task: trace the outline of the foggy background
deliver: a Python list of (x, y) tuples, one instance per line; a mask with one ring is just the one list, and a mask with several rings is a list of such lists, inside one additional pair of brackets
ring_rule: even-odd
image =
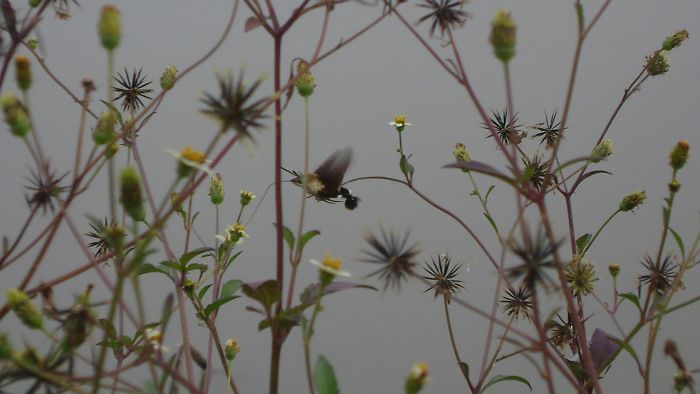
[[(692, 0), (614, 1), (589, 36), (583, 50), (568, 128), (560, 157), (571, 158), (588, 154), (626, 87), (665, 37), (685, 27), (691, 38), (671, 53), (671, 70), (664, 76), (650, 78), (624, 107), (607, 135), (614, 140), (613, 156), (595, 167), (615, 173), (590, 178), (573, 198), (577, 234), (593, 233), (628, 193), (645, 188), (649, 199), (636, 212), (617, 215), (587, 256), (598, 265), (596, 291), (606, 302), (612, 299), (607, 265), (616, 261), (623, 267), (617, 283), (621, 292), (635, 290), (642, 257), (657, 250), (660, 233), (662, 207), (672, 169), (667, 165), (669, 149), (681, 138), (691, 142), (691, 158), (678, 177), (683, 186), (676, 198), (671, 225), (690, 244), (698, 229), (699, 164), (695, 150), (699, 146), (699, 2)], [(396, 132), (388, 124), (396, 113), (406, 114), (413, 125), (404, 131), (404, 147), (413, 157), (415, 187), (463, 218), (498, 256), (498, 243), (464, 174), (440, 166), (453, 161), (451, 152), (456, 141), (465, 143), (474, 159), (505, 169), (503, 157), (481, 127), (481, 119), (466, 95), (417, 42), (394, 15), (312, 69), (318, 86), (310, 100), (311, 128), (310, 166), (314, 168), (334, 150), (350, 145), (355, 160), (345, 177), (380, 175), (399, 177)], [(440, 302), (421, 283), (405, 283), (400, 293), (351, 290), (327, 297), (311, 345), (313, 359), (323, 353), (333, 364), (343, 393), (398, 393), (413, 362), (428, 362), (432, 379), (424, 393), (464, 393), (464, 380), (455, 364)], [(445, 252), (459, 262), (467, 262), (459, 274), (466, 288), (459, 296), (489, 311), (497, 278), (491, 265), (459, 226), (400, 185), (368, 180), (350, 185), (362, 200), (356, 212), (308, 200), (306, 228), (322, 231), (306, 248), (297, 283), (299, 291), (317, 278), (317, 270), (305, 261), (331, 250), (358, 281), (381, 287), (381, 283), (363, 277), (376, 267), (361, 263), (364, 231), (378, 232), (380, 226), (411, 231), (411, 240), (421, 242), (420, 262)], [(511, 63), (514, 101), (521, 123), (531, 125), (563, 106), (576, 38), (576, 18), (572, 0), (500, 1), (475, 0), (464, 8), (474, 16), (455, 36), (469, 77), (485, 109), (501, 110), (506, 104), (501, 66), (488, 43), (489, 21), (499, 7), (510, 10), (518, 26), (517, 55)], [(174, 178), (175, 160), (162, 149), (191, 145), (202, 150), (218, 129), (215, 122), (199, 113), (203, 91), (219, 94), (214, 73), (244, 68), (247, 81), (267, 74), (260, 95), (272, 93), (272, 40), (262, 28), (243, 34), (243, 24), (250, 14), (242, 2), (232, 33), (216, 54), (175, 86), (137, 140), (158, 202)], [(116, 53), (115, 71), (142, 67), (155, 89), (164, 67), (171, 63), (181, 70), (203, 55), (220, 36), (231, 11), (232, 1), (115, 1), (122, 14), (122, 42)], [(66, 23), (48, 13), (39, 30), (40, 47), (51, 70), (77, 94), (83, 78), (93, 78), (98, 89), (90, 108), (99, 113), (106, 86), (106, 55), (100, 47), (95, 28), (102, 1), (83, 1)], [(71, 170), (80, 109), (32, 60), (35, 82), (30, 93), (36, 125), (44, 147), (59, 173)], [(243, 309), (255, 303), (243, 297), (221, 308), (217, 322), (221, 338), (236, 337), (242, 349), (235, 362), (234, 375), (242, 394), (267, 392), (270, 332), (257, 332), (258, 316)], [(238, 191), (244, 187), (260, 197), (273, 180), (274, 132), (270, 120), (267, 129), (256, 135), (258, 144), (253, 155), (238, 144), (216, 168), (223, 175), (227, 196), (221, 210), (223, 226), (234, 222), (238, 209)], [(13, 240), (28, 213), (21, 188), (32, 164), (24, 146), (7, 132), (0, 135), (1, 232)], [(257, 282), (275, 276), (274, 200), (269, 193), (249, 227), (243, 253), (225, 277)], [(661, 354), (665, 339), (675, 339), (690, 369), (700, 367), (700, 344), (697, 340), (697, 304), (666, 318), (658, 337), (653, 366), (653, 393), (671, 392), (674, 364)], [(451, 313), (462, 358), (478, 374), (488, 322), (453, 304)], [(64, 224), (31, 286), (85, 264), (85, 259)], [(323, 11), (308, 14), (284, 37), (282, 71), (286, 77), (293, 57), (311, 58), (320, 31)], [(331, 16), (325, 51), (378, 17), (382, 6), (339, 5)], [(283, 114), (284, 167), (303, 169), (303, 102), (296, 95)], [(300, 330), (295, 328), (283, 347), (280, 382), (281, 393), (306, 393)], [(633, 360), (623, 352), (601, 383), (606, 392), (633, 393), (641, 391), (642, 382)], [(106, 176), (93, 184), (92, 191), (78, 198), (70, 211), (88, 233), (87, 215), (102, 216), (108, 211)], [(496, 184), (489, 205), (500, 228), (512, 225), (515, 201), (509, 186), (478, 175), (480, 189)], [(155, 321), (172, 284), (163, 277), (151, 275), (142, 280), (148, 313)], [(215, 214), (203, 185), (194, 197), (198, 232), (213, 244)], [(533, 393), (545, 390), (536, 372), (523, 358), (514, 357), (496, 366), (493, 374), (518, 374), (533, 382)], [(89, 282), (104, 287), (92, 271), (62, 285), (56, 293), (58, 305), (67, 305)], [(296, 229), (300, 192), (292, 184), (283, 184), (285, 224)], [(587, 297), (588, 335), (598, 326), (617, 336), (611, 321), (591, 297)], [(34, 257), (32, 253), (0, 274), (0, 288), (15, 287)], [(23, 329), (12, 315), (1, 323), (0, 331), (11, 332), (13, 343), (47, 341)], [(558, 194), (549, 204), (559, 237), (567, 237), (565, 210)], [(206, 354), (207, 329), (196, 325), (188, 304), (194, 346)], [(690, 272), (674, 304), (697, 295), (697, 272)], [(183, 232), (178, 218), (169, 223), (168, 235), (177, 255), (182, 252)], [(628, 331), (638, 319), (634, 307), (625, 303), (618, 315)], [(411, 1), (399, 9), (411, 22), (428, 12)], [(163, 343), (173, 349), (179, 344), (179, 324), (173, 319)], [(528, 392), (524, 385), (506, 382), (490, 388), (493, 393)], [(276, 1), (279, 17), (285, 21), (296, 1)], [(34, 223), (27, 236), (37, 234), (51, 219), (49, 214)], [(588, 21), (603, 1), (583, 1)], [(429, 41), (445, 59), (452, 54), (434, 38)], [(646, 332), (633, 343), (642, 358)], [(541, 148), (530, 139), (522, 145), (529, 153)], [(218, 368), (213, 393), (223, 383), (225, 376)], [(95, 290), (93, 300), (104, 300), (108, 294)], [(13, 76), (9, 74), (4, 90), (13, 89)], [(429, 22), (416, 28), (427, 37)], [(103, 333), (96, 329), (91, 340), (98, 343)], [(562, 305), (550, 303), (542, 315)], [(559, 381), (562, 393), (571, 391), (566, 383)], [(669, 238), (668, 249), (675, 252), (675, 243)], [(511, 255), (505, 266), (518, 263)], [(134, 375), (135, 384), (148, 377)]]

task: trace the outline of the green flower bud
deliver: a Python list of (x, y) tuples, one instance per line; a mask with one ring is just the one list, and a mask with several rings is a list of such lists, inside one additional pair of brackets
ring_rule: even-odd
[(457, 143), (453, 151), (453, 154), (457, 162), (466, 162), (470, 161), (470, 155), (466, 148), (466, 146), (462, 143)]
[(635, 192), (628, 195), (623, 198), (619, 206), (619, 210), (623, 212), (631, 211), (632, 210), (643, 203), (646, 198), (646, 194), (644, 190)]
[(95, 127), (93, 131), (92, 136), (93, 140), (96, 145), (103, 145), (114, 140), (117, 135), (115, 129), (116, 121), (116, 117), (112, 111), (106, 111), (101, 114)]
[(221, 176), (218, 172), (211, 178), (209, 192), (210, 200), (214, 205), (218, 205), (222, 203), (224, 199), (225, 194), (223, 181)]
[(645, 67), (647, 72), (652, 76), (663, 75), (669, 70), (670, 66), (670, 60), (668, 55), (666, 51), (662, 50), (646, 58), (647, 59)]
[(615, 278), (617, 277), (620, 271), (621, 267), (619, 264), (615, 263), (611, 264), (608, 267), (609, 272), (612, 277)]
[(188, 278), (184, 280), (183, 286), (183, 290), (186, 295), (190, 298), (192, 298), (194, 294), (194, 292), (196, 288), (196, 283), (190, 279)]
[(516, 34), (516, 26), (511, 17), (510, 13), (504, 10), (498, 10), (491, 22), (492, 30), (489, 40), (494, 48), (494, 53), (498, 59), (505, 63), (509, 61), (515, 56)]
[(116, 48), (119, 44), (121, 35), (120, 12), (112, 5), (106, 5), (102, 7), (98, 25), (98, 31), (101, 42), (104, 48), (110, 51)]
[(679, 393), (683, 392), (693, 381), (692, 375), (691, 375), (686, 371), (678, 370), (674, 375), (674, 389)]
[(171, 206), (174, 212), (183, 213), (184, 213), (184, 211), (182, 207), (182, 203), (178, 201), (180, 195), (176, 192), (173, 192), (170, 197)]
[(118, 152), (119, 148), (119, 144), (115, 142), (106, 147), (105, 152), (105, 157), (109, 159), (110, 159)]
[(24, 138), (29, 132), (31, 128), (28, 116), (22, 104), (12, 92), (7, 92), (0, 97), (0, 106), (3, 110), (5, 118), (5, 122), (10, 126), (10, 130), (12, 134), (20, 138)]
[(297, 69), (297, 73), (298, 77), (295, 83), (295, 86), (299, 94), (303, 97), (307, 98), (313, 93), (315, 85), (315, 80), (313, 76), (308, 69), (308, 63), (302, 60), (298, 64)]
[(145, 217), (145, 213), (143, 205), (143, 199), (140, 179), (135, 169), (131, 166), (127, 166), (122, 169), (120, 176), (120, 201), (128, 215), (135, 221), (142, 221)]
[(417, 394), (422, 390), (424, 385), (430, 381), (428, 374), (428, 368), (427, 364), (423, 363), (417, 363), (412, 367), (411, 371), (407, 377), (405, 383), (404, 390), (406, 394)]
[(244, 207), (248, 205), (256, 196), (251, 192), (246, 190), (241, 190), (240, 195), (240, 203), (242, 207)]
[(28, 47), (32, 49), (32, 50), (36, 50), (36, 49), (38, 46), (38, 41), (36, 37), (32, 37), (28, 39), (27, 43)]
[(668, 186), (671, 193), (675, 193), (678, 192), (681, 186), (680, 182), (676, 179), (673, 179), (669, 184)]
[(670, 165), (674, 170), (678, 170), (684, 166), (687, 161), (689, 154), (689, 143), (685, 140), (681, 140), (674, 147), (670, 154)]
[(43, 325), (43, 317), (42, 315), (31, 301), (26, 293), (21, 290), (11, 288), (6, 291), (6, 300), (8, 308), (13, 311), (22, 322), (31, 329), (41, 329)]
[(569, 284), (570, 288), (574, 295), (588, 295), (594, 290), (594, 283), (597, 279), (594, 266), (588, 261), (577, 256), (576, 256), (572, 262), (567, 266), (566, 273), (566, 279)]
[(683, 29), (666, 38), (662, 45), (662, 50), (669, 51), (681, 45), (682, 42), (689, 38), (689, 34), (688, 34), (687, 30)]
[(41, 4), (42, 0), (29, 0), (28, 3), (30, 7), (34, 8), (38, 7)]
[(236, 355), (240, 352), (240, 348), (236, 340), (232, 338), (229, 338), (225, 343), (225, 355), (227, 359), (227, 360), (232, 361), (235, 359)]
[(177, 77), (177, 69), (172, 65), (168, 65), (165, 69), (160, 79), (160, 85), (163, 90), (170, 90), (173, 86)]
[(26, 56), (22, 55), (17, 55), (15, 58), (15, 66), (16, 82), (18, 87), (23, 91), (27, 91), (31, 87), (32, 81), (32, 76), (30, 64), (29, 60)]
[(5, 334), (4, 333), (0, 333), (0, 360), (6, 360), (11, 358), (12, 354), (12, 346), (9, 340)]
[(597, 163), (601, 160), (608, 157), (614, 152), (612, 150), (613, 146), (613, 141), (609, 139), (605, 139), (599, 143), (594, 149), (592, 153), (593, 159), (591, 159), (592, 162)]

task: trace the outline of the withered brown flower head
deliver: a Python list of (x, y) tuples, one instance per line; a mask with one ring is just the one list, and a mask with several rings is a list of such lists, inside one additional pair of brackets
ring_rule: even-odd
[(418, 6), (431, 10), (430, 12), (422, 17), (418, 21), (419, 24), (425, 21), (432, 21), (429, 29), (431, 36), (435, 35), (435, 31), (439, 29), (440, 37), (444, 37), (445, 33), (448, 29), (453, 30), (457, 28), (462, 27), (471, 16), (469, 12), (463, 10), (462, 7), (468, 1), (460, 0), (426, 0)]
[(380, 265), (380, 268), (370, 273), (367, 277), (377, 276), (384, 285), (385, 292), (390, 286), (399, 290), (403, 281), (414, 274), (414, 269), (417, 264), (414, 259), (420, 253), (417, 243), (408, 246), (408, 239), (411, 232), (406, 232), (402, 235), (392, 231), (385, 231), (382, 227), (381, 232), (381, 239), (374, 234), (368, 232), (365, 236), (365, 240), (369, 245), (371, 249), (367, 249), (363, 250), (367, 258), (359, 261)]

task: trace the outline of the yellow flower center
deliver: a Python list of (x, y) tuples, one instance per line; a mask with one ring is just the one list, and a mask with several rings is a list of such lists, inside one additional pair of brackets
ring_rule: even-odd
[(204, 163), (205, 157), (204, 153), (200, 151), (193, 149), (191, 146), (187, 146), (182, 149), (180, 153), (182, 158), (196, 163), (200, 164)]
[(427, 377), (428, 373), (428, 367), (426, 363), (422, 362), (421, 362), (414, 365), (411, 371), (412, 378), (416, 379), (414, 380), (424, 379)]
[(246, 226), (240, 223), (235, 223), (233, 226), (233, 231), (241, 235), (245, 234)]
[(396, 115), (394, 118), (394, 122), (395, 124), (400, 126), (404, 125), (407, 121), (407, 117), (404, 115)]
[(339, 271), (342, 267), (342, 263), (341, 259), (334, 257), (331, 253), (327, 252), (324, 257), (322, 262), (323, 266), (335, 271)]

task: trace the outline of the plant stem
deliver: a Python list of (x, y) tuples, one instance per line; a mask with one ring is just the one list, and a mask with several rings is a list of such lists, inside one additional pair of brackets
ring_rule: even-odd
[(465, 379), (470, 389), (474, 392), (474, 388), (471, 382), (466, 370), (462, 366), (462, 362), (457, 348), (452, 326), (449, 312), (448, 303), (448, 296), (446, 293), (443, 297), (443, 301), (446, 323), (447, 321), (447, 326), (453, 353), (457, 362), (458, 367)]
[(600, 227), (584, 249), (581, 254), (581, 257), (584, 257), (586, 253), (602, 231), (613, 218), (621, 211), (617, 209), (610, 215)]

